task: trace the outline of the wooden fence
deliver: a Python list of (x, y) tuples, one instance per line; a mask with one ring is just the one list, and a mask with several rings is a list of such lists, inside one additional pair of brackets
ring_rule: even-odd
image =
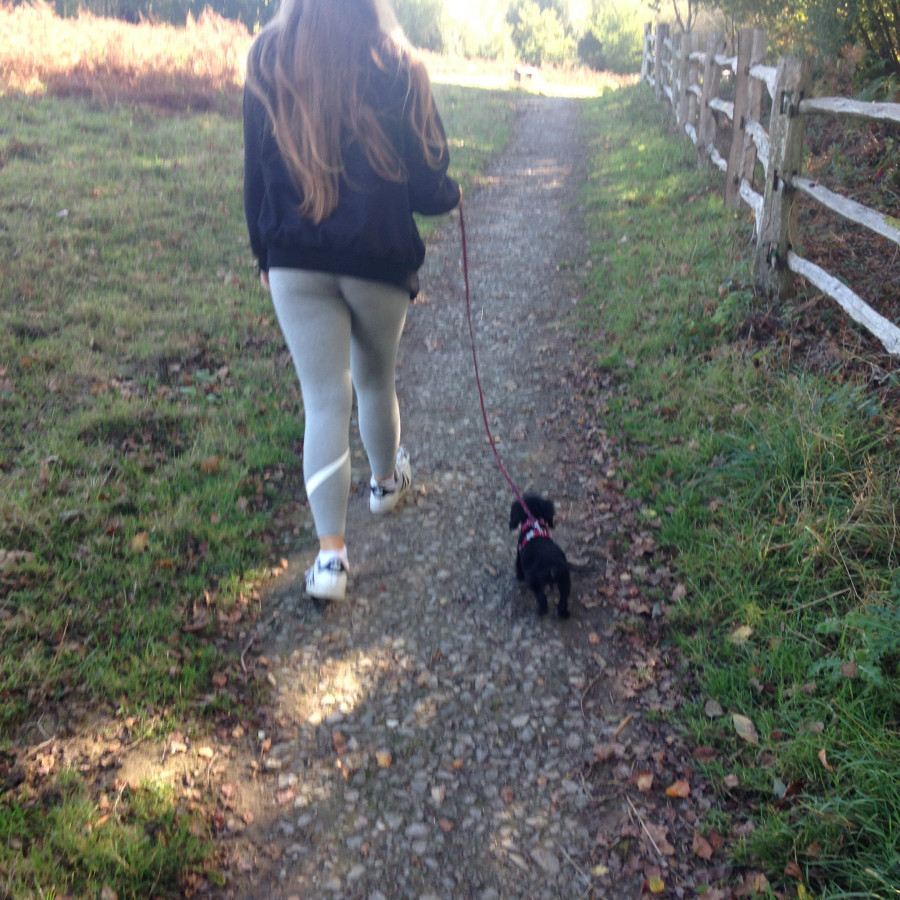
[[(670, 104), (677, 128), (695, 143), (700, 164), (713, 166), (725, 173), (725, 202), (735, 208), (745, 202), (756, 215), (755, 277), (759, 285), (783, 298), (793, 291), (794, 274), (800, 275), (838, 303), (856, 321), (877, 337), (890, 355), (900, 357), (900, 328), (873, 309), (835, 276), (794, 252), (790, 237), (796, 233), (798, 191), (840, 216), (900, 245), (900, 222), (802, 176), (805, 122), (808, 116), (821, 115), (900, 124), (900, 103), (868, 103), (839, 97), (810, 98), (810, 62), (794, 56), (785, 56), (773, 67), (765, 65), (766, 33), (756, 29), (742, 29), (730, 54), (723, 34), (702, 35), (686, 33), (671, 37), (666, 24), (649, 25), (645, 26), (641, 78), (653, 88), (657, 100)], [(723, 74), (727, 76), (733, 100), (720, 97)], [(717, 139), (731, 136), (726, 159), (717, 148)], [(754, 177), (758, 164), (764, 173), (762, 193), (755, 187)], [(768, 130), (763, 123), (764, 90), (768, 95)]]

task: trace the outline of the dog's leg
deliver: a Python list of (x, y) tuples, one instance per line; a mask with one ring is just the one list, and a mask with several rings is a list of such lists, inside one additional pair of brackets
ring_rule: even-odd
[(548, 600), (542, 584), (538, 583), (533, 583), (528, 586), (530, 586), (537, 599), (538, 605), (538, 612), (541, 617), (548, 613)]
[(559, 600), (557, 608), (557, 614), (560, 619), (564, 619), (568, 618), (570, 614), (568, 606), (568, 600), (571, 586), (570, 579), (570, 575), (567, 570), (557, 571), (557, 584), (559, 591)]
[(518, 581), (524, 581), (524, 573), (522, 565), (521, 557), (519, 553), (517, 553), (515, 563), (516, 576)]

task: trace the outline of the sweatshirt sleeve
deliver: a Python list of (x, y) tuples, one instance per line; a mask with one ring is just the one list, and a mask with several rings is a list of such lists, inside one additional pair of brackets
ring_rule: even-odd
[(260, 270), (268, 270), (267, 249), (259, 228), (260, 215), (265, 195), (265, 186), (262, 163), (262, 146), (265, 130), (268, 126), (266, 110), (260, 100), (249, 89), (245, 88), (243, 98), (244, 166), (244, 184), (243, 189), (245, 214), (251, 249), (258, 262)]
[(410, 205), (412, 211), (425, 215), (438, 215), (449, 212), (457, 206), (460, 200), (460, 188), (457, 182), (448, 175), (450, 156), (443, 125), (439, 117), (438, 122), (441, 138), (441, 161), (437, 170), (429, 165), (422, 150), (420, 142), (408, 123), (406, 127), (408, 185)]

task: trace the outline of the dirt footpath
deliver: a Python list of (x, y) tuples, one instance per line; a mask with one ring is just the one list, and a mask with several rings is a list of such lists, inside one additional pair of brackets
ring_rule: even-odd
[(237, 735), (225, 770), (221, 837), (228, 898), (311, 898), (623, 898), (663, 885), (667, 896), (691, 896), (690, 823), (679, 798), (666, 798), (662, 789), (684, 776), (686, 750), (647, 721), (647, 711), (669, 709), (678, 701), (657, 634), (666, 606), (645, 600), (646, 584), (669, 596), (675, 588), (640, 509), (622, 498), (618, 447), (601, 422), (605, 398), (618, 388), (585, 361), (568, 318), (578, 305), (589, 239), (579, 231), (576, 191), (585, 174), (576, 100), (523, 97), (513, 142), (466, 207), (474, 324), (488, 419), (510, 474), (520, 489), (544, 492), (558, 504), (556, 537), (574, 565), (572, 619), (538, 618), (533, 598), (514, 580), (515, 537), (506, 527), (512, 498), (485, 436), (465, 312), (458, 219), (450, 217), (430, 242), (421, 298), (410, 310), (398, 372), (405, 444), (412, 454), (415, 496), (391, 517), (375, 520), (367, 511), (365, 461), (356, 441), (348, 535), (352, 576), (345, 604), (317, 605), (302, 597), (302, 574), (313, 555), (295, 559), (264, 601), (263, 625), (248, 645), (247, 660), (266, 667), (275, 702), (259, 712), (257, 733)]

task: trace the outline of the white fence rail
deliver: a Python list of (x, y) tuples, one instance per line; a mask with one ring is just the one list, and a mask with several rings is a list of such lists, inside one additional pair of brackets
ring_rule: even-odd
[[(808, 61), (789, 56), (782, 57), (774, 67), (764, 64), (766, 34), (758, 29), (740, 30), (735, 55), (726, 55), (726, 43), (722, 34), (698, 35), (687, 33), (672, 38), (667, 25), (645, 26), (641, 79), (653, 87), (657, 100), (670, 103), (678, 130), (688, 136), (697, 148), (699, 160), (725, 173), (725, 202), (734, 207), (746, 203), (755, 213), (757, 243), (753, 270), (760, 285), (782, 297), (792, 292), (795, 274), (805, 278), (840, 305), (851, 318), (871, 332), (891, 355), (900, 356), (900, 328), (878, 313), (838, 278), (796, 254), (789, 239), (796, 225), (796, 196), (801, 193), (838, 215), (900, 245), (899, 221), (832, 191), (801, 175), (806, 117), (820, 115), (900, 124), (900, 103), (867, 103), (841, 97), (809, 98), (810, 74)], [(731, 149), (727, 161), (716, 148), (715, 139), (721, 126), (731, 130)], [(722, 73), (727, 71), (734, 85), (734, 100), (718, 97)], [(761, 118), (763, 91), (772, 99), (767, 129)], [(765, 173), (763, 193), (753, 187), (757, 161)]]

